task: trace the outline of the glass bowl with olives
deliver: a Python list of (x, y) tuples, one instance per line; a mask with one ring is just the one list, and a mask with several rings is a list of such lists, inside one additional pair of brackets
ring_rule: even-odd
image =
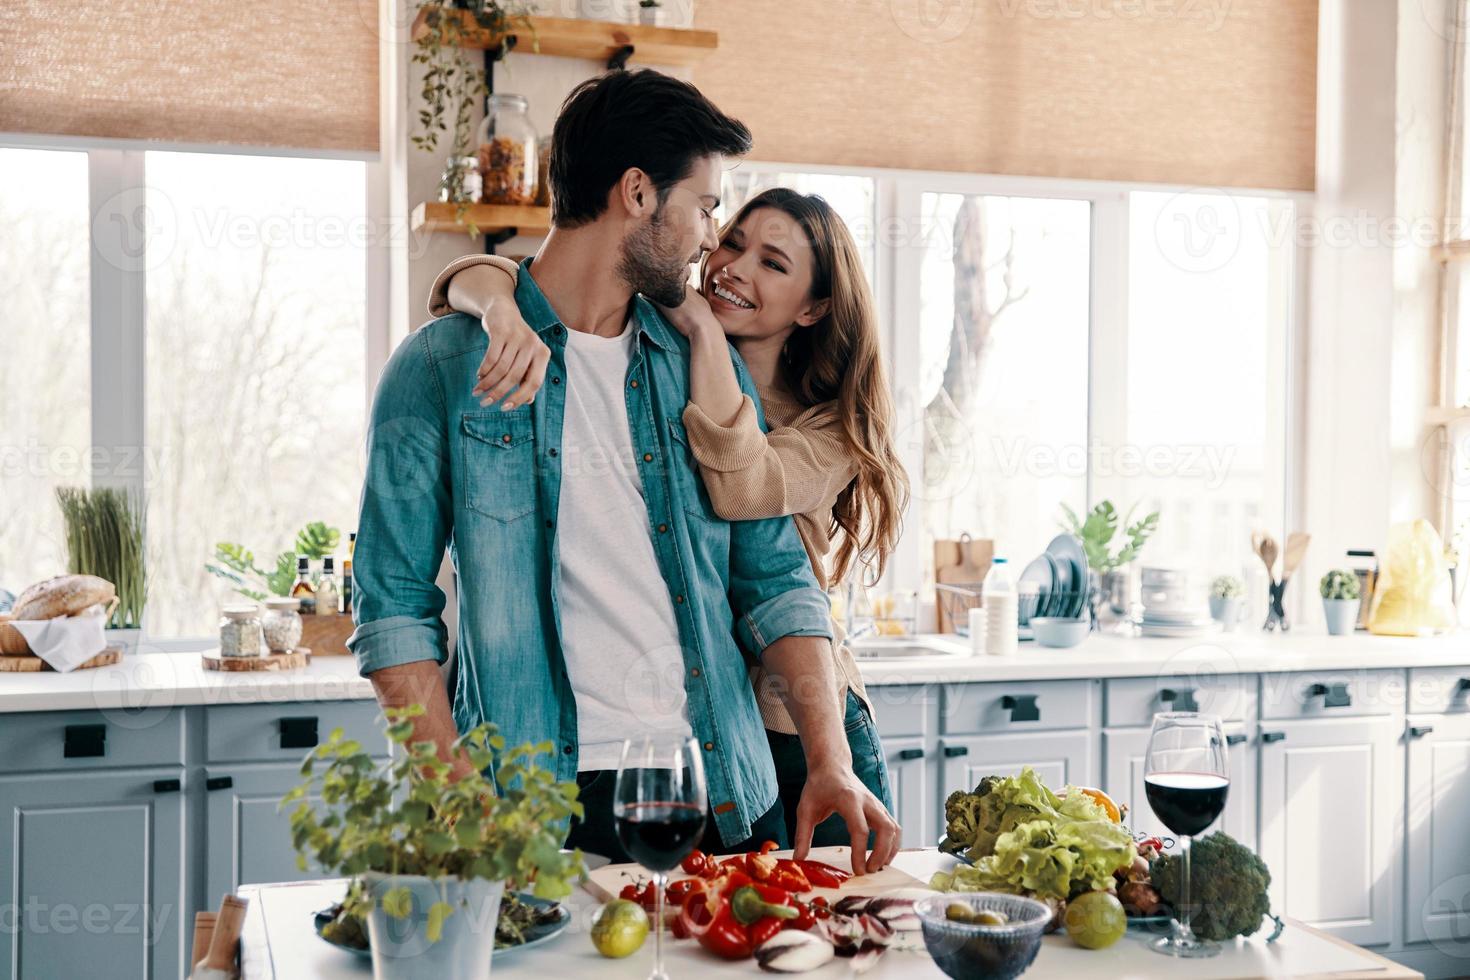
[(1053, 919), (1053, 910), (1042, 902), (1020, 896), (976, 891), (972, 893), (942, 893), (915, 903), (915, 911), (920, 920), (926, 947), (938, 967), (948, 976), (957, 980), (1009, 980), (1023, 973), (1035, 959), (1046, 927)]

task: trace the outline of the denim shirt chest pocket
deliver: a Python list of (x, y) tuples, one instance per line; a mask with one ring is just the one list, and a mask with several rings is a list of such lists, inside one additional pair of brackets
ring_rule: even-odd
[(461, 453), (466, 505), (474, 512), (503, 523), (517, 521), (533, 513), (536, 506), (536, 489), (534, 429), (530, 405), (510, 412), (465, 413), (462, 417)]
[(670, 418), (665, 421), (670, 435), (673, 460), (673, 478), (678, 491), (685, 504), (685, 511), (707, 523), (717, 525), (728, 537), (728, 524), (716, 513), (700, 473), (699, 466), (690, 446), (688, 434), (682, 420)]

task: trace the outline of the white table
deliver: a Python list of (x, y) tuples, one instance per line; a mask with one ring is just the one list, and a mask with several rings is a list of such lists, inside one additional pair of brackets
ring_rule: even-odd
[[(1382, 957), (1290, 920), (1280, 940), (1268, 946), (1261, 936), (1229, 943), (1219, 957), (1184, 962), (1161, 956), (1145, 948), (1144, 938), (1132, 932), (1108, 950), (1088, 951), (1075, 946), (1064, 936), (1047, 936), (1038, 957), (1025, 976), (1031, 980), (1073, 980), (1085, 976), (1132, 978), (1186, 976), (1203, 980), (1252, 977), (1320, 976), (1409, 980), (1423, 976)], [(247, 980), (292, 980), (303, 977), (350, 980), (371, 976), (370, 962), (331, 947), (316, 936), (311, 914), (339, 899), (345, 886), (339, 881), (243, 886), (239, 894), (250, 902), (242, 945), (243, 977)], [(593, 948), (586, 932), (597, 900), (580, 889), (566, 902), (574, 916), (568, 928), (552, 942), (524, 953), (496, 954), (493, 973), (498, 980), (597, 977), (644, 980), (650, 970), (653, 941), (625, 960), (604, 960)], [(674, 942), (665, 938), (666, 967), (672, 978), (763, 977), (752, 961), (727, 963), (708, 954), (691, 941)], [(889, 951), (867, 976), (879, 980), (924, 980), (944, 977), (924, 951)], [(894, 865), (925, 881), (936, 870), (953, 865), (954, 859), (930, 849), (902, 852)], [(804, 975), (815, 980), (831, 980), (849, 975), (846, 963), (841, 961)]]

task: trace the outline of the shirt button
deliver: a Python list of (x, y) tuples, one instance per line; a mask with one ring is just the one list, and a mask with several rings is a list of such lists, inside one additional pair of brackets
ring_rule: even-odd
[(550, 529), (554, 527), (554, 521), (547, 519), (545, 523), (546, 528)]
[(645, 453), (643, 456), (643, 460), (646, 462), (651, 462), (654, 458), (651, 453)]
[(551, 380), (553, 385), (558, 385), (561, 383), (561, 379), (557, 376), (553, 376)]
[(707, 751), (713, 751), (714, 747), (713, 742), (707, 741), (703, 744), (703, 748)]
[(700, 668), (692, 668), (691, 673), (692, 676), (698, 678), (701, 674)]
[(558, 455), (558, 451), (554, 448), (549, 450), (549, 454), (551, 457), (555, 457)]
[(510, 443), (512, 436), (507, 433), (502, 435), (502, 443)]
[(574, 752), (574, 747), (571, 744), (565, 745), (563, 750), (565, 755), (572, 755)]
[(636, 390), (639, 386), (638, 382), (635, 378), (634, 380), (630, 381), (630, 387)]
[(666, 533), (668, 529), (667, 524), (659, 524), (657, 530), (661, 533)]
[(676, 595), (675, 600), (677, 604), (683, 604), (685, 600), (683, 595)]

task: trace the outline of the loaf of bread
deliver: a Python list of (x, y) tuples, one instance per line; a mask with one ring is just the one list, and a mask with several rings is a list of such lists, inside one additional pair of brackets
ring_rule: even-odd
[(95, 605), (109, 603), (117, 594), (113, 584), (96, 576), (72, 574), (57, 576), (32, 585), (20, 594), (10, 612), (11, 618), (19, 620), (42, 620), (77, 615)]
[(19, 656), (28, 655), (32, 653), (24, 636), (8, 622), (15, 617), (9, 613), (0, 613), (0, 655), (11, 656)]

